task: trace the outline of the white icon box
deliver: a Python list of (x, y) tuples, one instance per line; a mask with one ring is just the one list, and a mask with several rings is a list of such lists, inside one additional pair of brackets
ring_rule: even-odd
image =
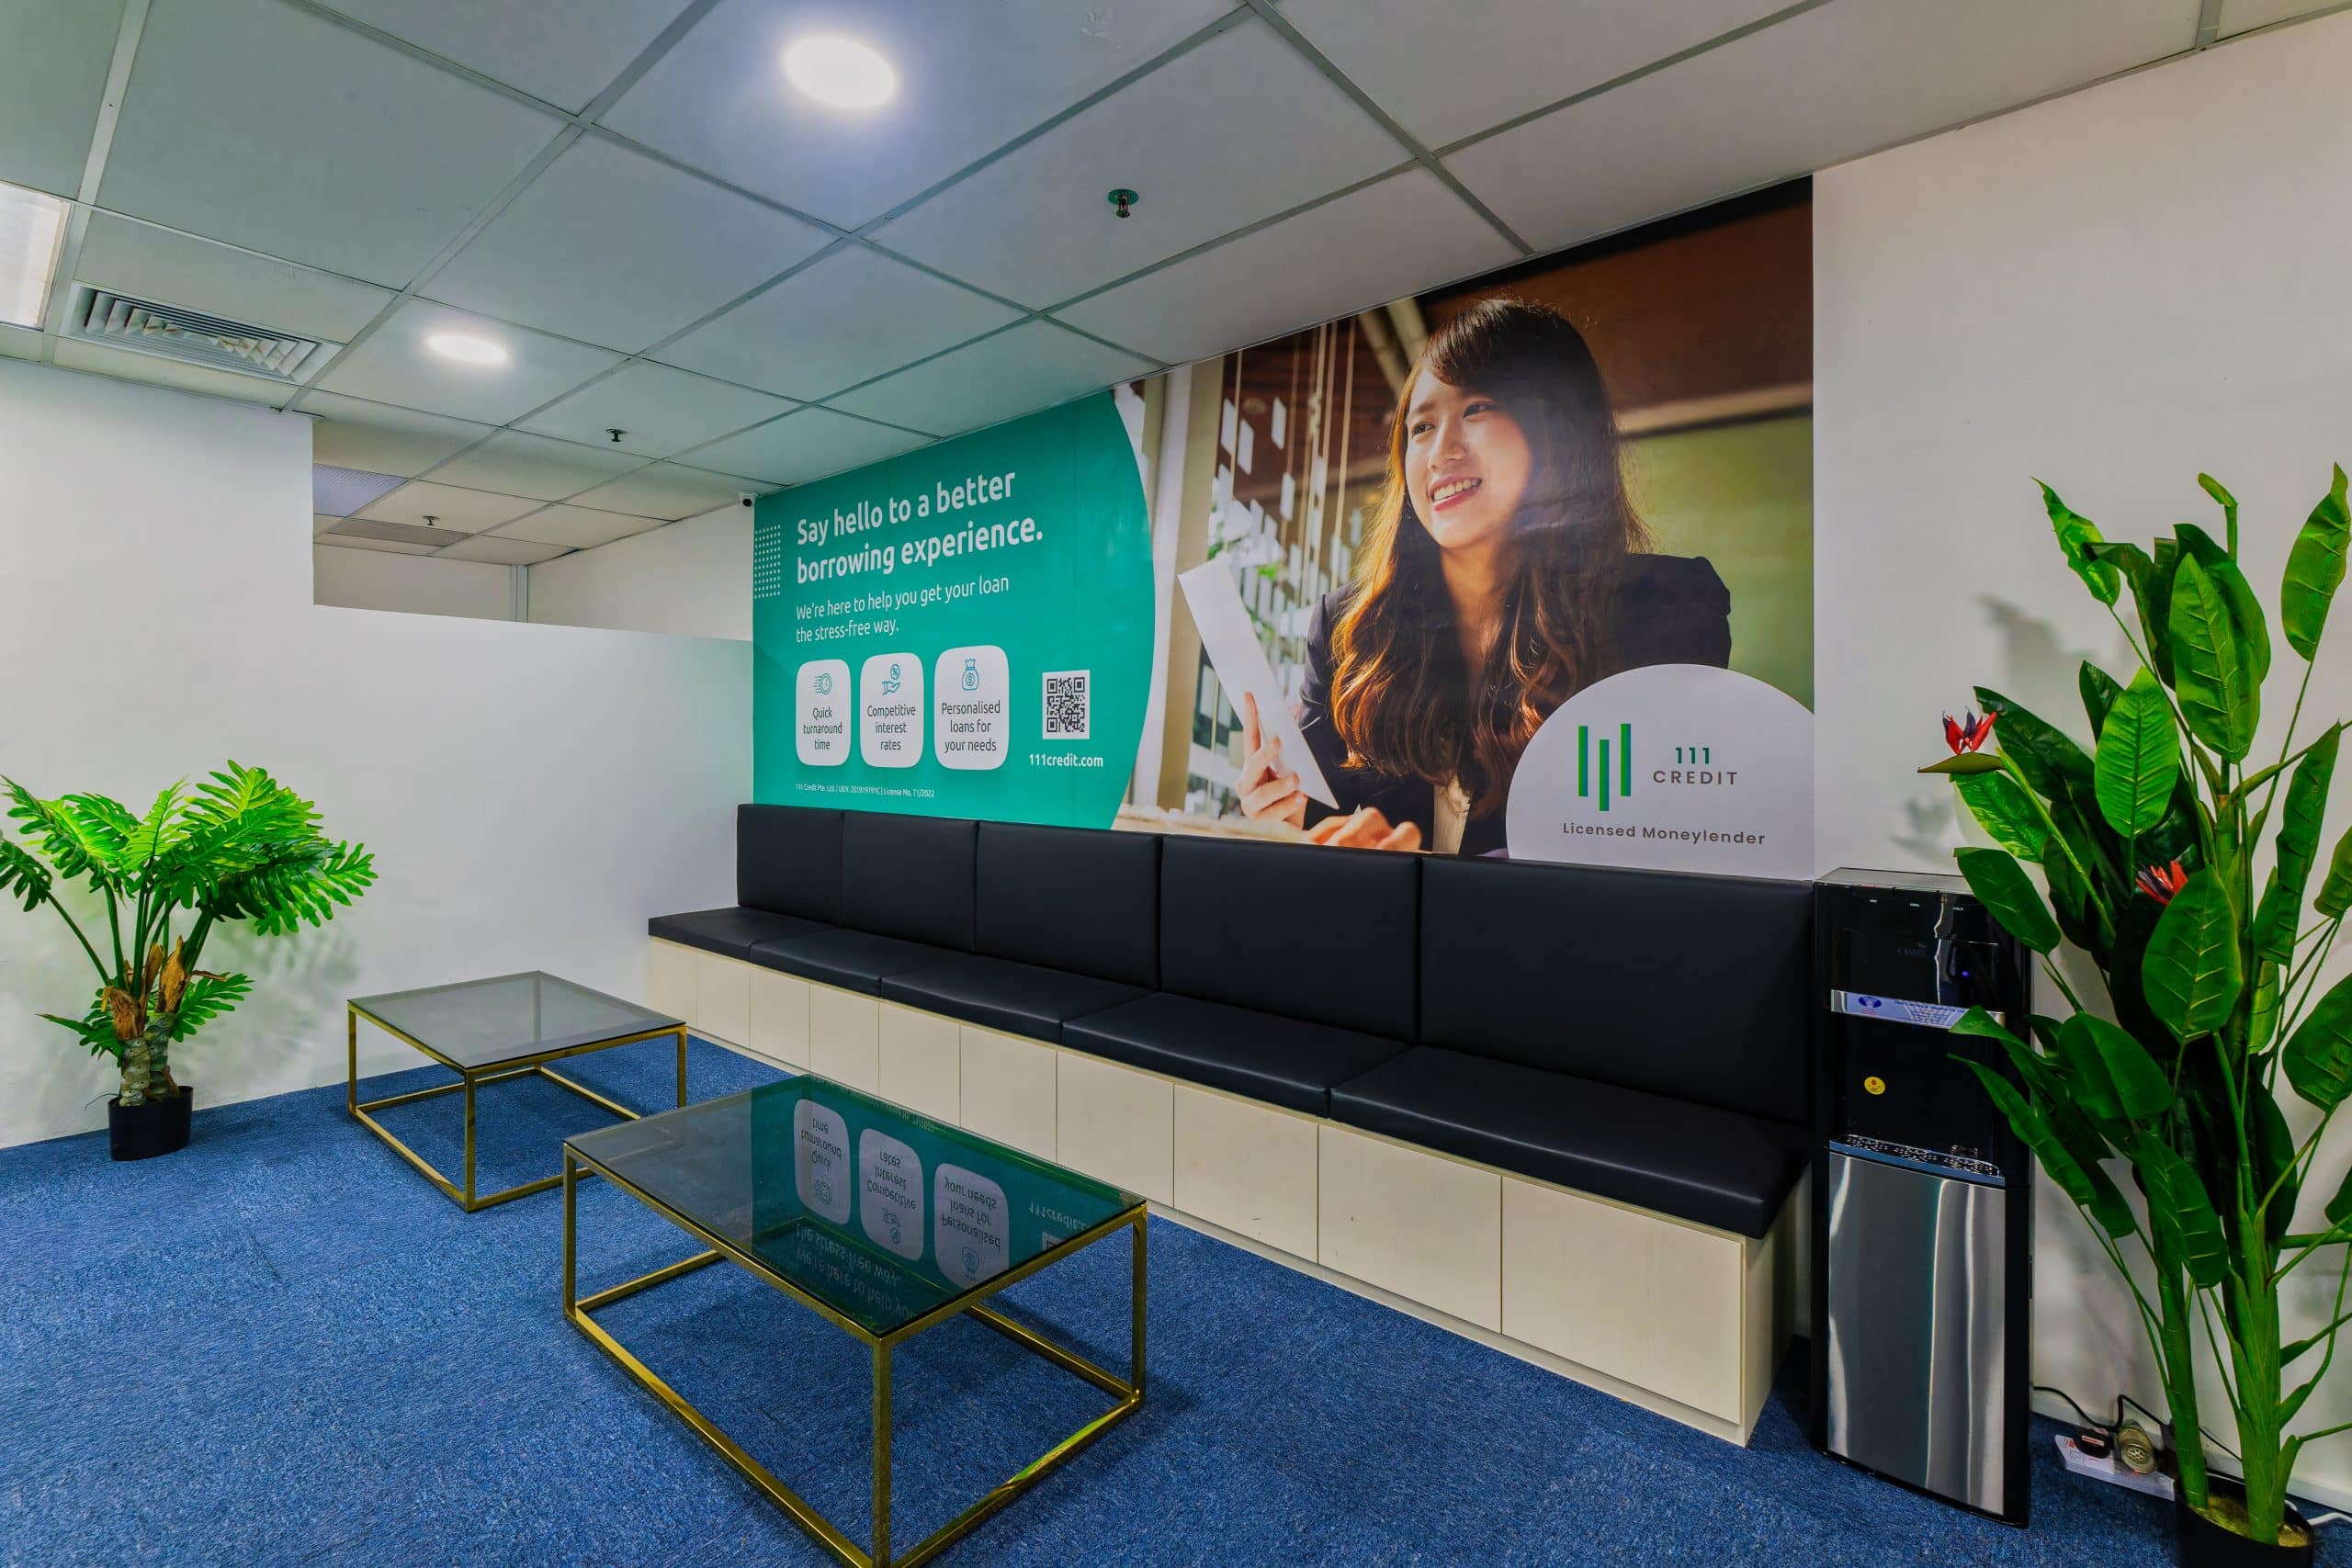
[(1003, 766), (1011, 739), (1009, 662), (1001, 647), (971, 646), (949, 649), (937, 659), (933, 672), (933, 749), (938, 762), (951, 770), (989, 771)]
[(808, 766), (836, 766), (846, 762), (850, 754), (850, 731), (853, 703), (849, 668), (844, 660), (817, 660), (800, 665), (796, 676), (795, 733), (797, 760)]
[(884, 653), (865, 659), (860, 671), (858, 696), (858, 739), (860, 758), (868, 766), (883, 768), (911, 768), (922, 760), (924, 716), (924, 666), (913, 654)]

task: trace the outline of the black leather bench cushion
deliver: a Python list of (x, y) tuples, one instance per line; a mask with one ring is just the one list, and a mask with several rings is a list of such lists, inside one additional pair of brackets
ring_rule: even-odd
[(841, 917), (842, 811), (831, 809), (745, 804), (738, 807), (738, 901), (741, 906), (798, 916), (830, 924), (838, 922)]
[(976, 948), (982, 953), (1151, 989), (1159, 983), (1159, 838), (1149, 834), (981, 821), (977, 840)]
[(1396, 1041), (1180, 996), (1159, 994), (1063, 1023), (1064, 1046), (1317, 1116), (1326, 1113), (1332, 1086), (1360, 1075), (1407, 1048)]
[(966, 953), (973, 949), (976, 824), (972, 819), (858, 812), (845, 814), (842, 830), (842, 926)]
[(1812, 888), (1806, 884), (1609, 869), (1430, 858), (1422, 869), (1420, 1043), (1791, 1122), (1808, 1119)]
[(1062, 1038), (1064, 1021), (1136, 1000), (1148, 993), (1132, 985), (991, 957), (975, 956), (880, 978), (880, 997), (997, 1029), (1057, 1043)]
[(1161, 841), (1161, 990), (1405, 1042), (1415, 1038), (1419, 855), (1173, 835)]
[(1653, 1211), (1755, 1237), (1764, 1236), (1804, 1169), (1810, 1150), (1806, 1130), (1789, 1123), (1455, 1052), (1419, 1046), (1332, 1089), (1330, 1115), (1336, 1121)]
[(831, 929), (815, 920), (760, 909), (734, 907), (650, 918), (647, 925), (652, 937), (741, 959), (749, 956), (749, 949), (760, 943), (815, 935)]
[(934, 965), (959, 954), (935, 946), (861, 931), (833, 930), (797, 939), (759, 944), (745, 954), (752, 962), (847, 990), (877, 995), (882, 977)]

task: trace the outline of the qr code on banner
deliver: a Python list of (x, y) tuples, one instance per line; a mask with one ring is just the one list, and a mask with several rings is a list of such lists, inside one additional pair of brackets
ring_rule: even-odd
[(1044, 677), (1044, 734), (1046, 739), (1091, 739), (1091, 671), (1047, 672)]

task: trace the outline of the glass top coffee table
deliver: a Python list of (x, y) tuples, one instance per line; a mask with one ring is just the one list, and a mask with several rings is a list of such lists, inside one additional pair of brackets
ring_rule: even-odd
[[(684, 1021), (541, 972), (533, 972), (351, 999), (347, 1010), (347, 1110), (469, 1213), (555, 1187), (563, 1178), (556, 1174), (484, 1196), (476, 1196), (477, 1089), (511, 1077), (535, 1074), (623, 1118), (635, 1119), (639, 1113), (550, 1069), (548, 1062), (672, 1034), (676, 1038), (677, 1104), (686, 1103), (687, 1026)], [(368, 1101), (358, 1100), (357, 1027), (363, 1017), (459, 1076), (459, 1081)], [(464, 1096), (462, 1179), (452, 1180), (368, 1114), (372, 1111), (453, 1093)]]
[[(1146, 1206), (1143, 1199), (809, 1074), (566, 1140), (562, 1308), (573, 1323), (838, 1558), (855, 1568), (925, 1562), (1142, 1404), (1145, 1374)], [(732, 1262), (871, 1348), (873, 1374), (873, 1545), (864, 1551), (620, 1344), (591, 1314), (614, 1303), (720, 1260)], [(1110, 1394), (1117, 1402), (915, 1545), (894, 1556), (890, 1538), (891, 1352), (910, 1338), (956, 1315), (967, 1314)], [(986, 1305), (995, 1292), (1124, 1229), (1132, 1232), (1131, 1366), (1123, 1379)], [(605, 1178), (695, 1238), (707, 1249), (636, 1279), (581, 1296), (576, 1279), (578, 1174), (584, 1170)]]

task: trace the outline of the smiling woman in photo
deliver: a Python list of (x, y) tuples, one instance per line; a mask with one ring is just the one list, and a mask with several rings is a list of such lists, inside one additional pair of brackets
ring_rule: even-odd
[(1706, 559), (1646, 554), (1647, 534), (1628, 501), (1615, 419), (1595, 360), (1577, 329), (1556, 310), (1502, 297), (1476, 304), (1435, 333), (1404, 387), (1391, 432), (1386, 484), (1358, 559), (1358, 578), (1323, 598), (1311, 622), (1300, 716), (1305, 739), (1340, 802), (1336, 812), (1308, 799), (1245, 696), (1245, 754), (1238, 793), (1249, 817), (1302, 827), (1316, 843), (1481, 855), (1503, 848), (1503, 808), (1519, 759), (1544, 719), (1577, 691), (1622, 670), (1663, 663), (1728, 664), (1729, 592)]

